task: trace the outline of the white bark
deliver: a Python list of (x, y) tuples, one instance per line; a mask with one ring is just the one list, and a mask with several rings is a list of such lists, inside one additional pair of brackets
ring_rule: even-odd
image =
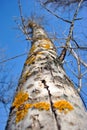
[(58, 60), (58, 58), (56, 50), (53, 44), (47, 36), (43, 29), (35, 23), (32, 22), (28, 25), (32, 28), (33, 32), (33, 41), (32, 46), (27, 59), (24, 65), (23, 71), (20, 79), (17, 91), (11, 110), (8, 122), (6, 128), (6, 130), (87, 130), (87, 114), (84, 109), (83, 106), (82, 102), (78, 94), (74, 88), (74, 86), (67, 76), (63, 68)]

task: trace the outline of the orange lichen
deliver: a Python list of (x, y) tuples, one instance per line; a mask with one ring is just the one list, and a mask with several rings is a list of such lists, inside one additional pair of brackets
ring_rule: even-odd
[(30, 65), (28, 64), (32, 64), (35, 60), (37, 58), (33, 55), (27, 59), (25, 64)]
[(40, 51), (41, 52), (37, 52), (36, 56), (36, 60), (38, 60), (42, 58), (42, 54), (44, 54), (44, 52)]
[(38, 55), (40, 55), (44, 53), (40, 51), (41, 52), (37, 52)]
[(58, 112), (62, 112), (67, 113), (69, 111), (73, 110), (74, 108), (73, 107), (68, 101), (64, 100), (59, 100), (61, 101), (57, 101), (53, 104), (54, 108), (58, 109), (60, 111)]
[(39, 45), (39, 47), (41, 47), (45, 49), (49, 49), (53, 47), (53, 46), (50, 40), (48, 39), (43, 39)]
[(33, 103), (33, 107), (40, 110), (44, 110), (48, 111), (50, 108), (50, 104), (45, 102), (39, 102), (34, 104)]
[(25, 104), (25, 108), (28, 109), (32, 107), (34, 105), (30, 104)]
[(33, 45), (32, 46), (30, 50), (30, 53), (33, 53), (36, 48), (35, 44)]
[(45, 44), (40, 44), (40, 47), (47, 49), (50, 49), (50, 44), (48, 43), (43, 43)]
[[(21, 92), (18, 93), (15, 98), (13, 105), (16, 109), (17, 107), (16, 116), (16, 123), (17, 123), (22, 120), (23, 120), (26, 115), (27, 115), (28, 111), (28, 109), (34, 107), (36, 109), (40, 110), (44, 110), (48, 111), (50, 108), (50, 103), (46, 102), (39, 102), (32, 104), (26, 103), (26, 101), (27, 101), (29, 96), (28, 95), (27, 93), (21, 91)], [(57, 101), (53, 103), (53, 106), (54, 108), (59, 110), (59, 112), (64, 112), (65, 114), (70, 111), (74, 109), (73, 107), (68, 101), (64, 100), (59, 100), (61, 101)]]
[(28, 76), (29, 77), (32, 73), (29, 71), (27, 71), (27, 72), (22, 75), (24, 76), (22, 76), (24, 80), (26, 80)]
[(25, 80), (26, 80), (28, 73), (29, 72), (25, 72), (22, 76), (24, 79)]
[(13, 107), (17, 108), (21, 106), (25, 101), (27, 101), (29, 96), (28, 93), (26, 93), (22, 91), (18, 92), (13, 103)]
[(16, 113), (16, 123), (17, 123), (23, 119), (24, 119), (24, 118), (28, 112), (28, 109), (31, 108), (32, 105), (30, 104), (26, 104), (24, 105), (20, 108), (18, 110)]
[(48, 111), (50, 108), (50, 104), (45, 102), (37, 102), (39, 103), (31, 104), (26, 104), (20, 106), (20, 108), (19, 106), (17, 111), (16, 114), (16, 123), (17, 123), (22, 120), (23, 120), (27, 113), (28, 113), (28, 109), (32, 107), (36, 108), (34, 109), (44, 110)]

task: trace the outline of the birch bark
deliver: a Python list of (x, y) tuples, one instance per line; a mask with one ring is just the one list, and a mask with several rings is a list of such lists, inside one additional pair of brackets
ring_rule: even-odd
[(87, 130), (87, 114), (84, 109), (83, 106), (82, 102), (78, 94), (74, 88), (74, 86), (67, 76), (62, 66), (60, 61), (58, 60), (58, 56), (54, 45), (50, 39), (48, 37), (46, 33), (42, 27), (33, 22), (29, 22), (29, 26), (32, 30), (32, 39), (33, 39), (31, 48), (25, 63), (24, 66), (19, 82), (16, 95), (15, 96), (11, 109), (8, 122), (6, 128), (6, 130)]

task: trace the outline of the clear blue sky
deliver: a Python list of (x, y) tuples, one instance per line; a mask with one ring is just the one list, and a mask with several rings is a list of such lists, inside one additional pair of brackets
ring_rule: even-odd
[[(26, 52), (27, 48), (28, 47), (29, 50), (29, 47), (27, 45), (27, 42), (26, 42), (24, 37), (22, 37), (22, 33), (19, 32), (21, 31), (16, 30), (17, 26), (14, 21), (14, 20), (15, 17), (19, 17), (19, 12), (17, 0), (0, 0), (0, 47), (1, 51), (3, 49), (6, 51), (4, 52), (5, 58), (5, 59), (21, 54), (25, 52)], [(24, 61), (25, 61), (26, 55), (25, 56), (18, 58), (17, 58), (14, 60), (10, 61), (7, 63), (5, 64), (7, 65), (9, 69), (7, 70), (8, 72), (8, 77), (14, 76), (14, 80), (17, 77), (18, 78), (20, 74), (23, 67)], [(0, 103), (0, 130), (4, 130), (5, 124), (6, 124), (7, 114), (2, 103)], [(32, 3), (33, 2), (29, 3), (28, 0), (27, 0), (23, 2), (24, 7), (26, 7), (27, 3), (27, 1), (29, 5), (30, 4), (30, 6), (32, 9)], [(13, 72), (10, 72), (10, 68), (11, 70)], [(25, 11), (27, 10), (25, 9), (24, 9)], [(29, 12), (30, 14), (30, 9)], [(3, 55), (3, 54), (0, 54), (1, 55)], [(1, 59), (1, 56), (0, 57)]]
[[(25, 52), (30, 48), (30, 43), (29, 45), (27, 41), (25, 41), (25, 38), (21, 32), (16, 29), (17, 27), (16, 23), (14, 22), (14, 18), (17, 17), (19, 18), (19, 13), (18, 4), (17, 0), (0, 0), (0, 49), (4, 49), (5, 51), (5, 59), (19, 55)], [(43, 17), (45, 15), (47, 19), (45, 19), (45, 24), (44, 24), (46, 28), (47, 32), (49, 32), (50, 35), (54, 34), (55, 30), (57, 30), (57, 35), (61, 37), (62, 36), (66, 37), (65, 36), (67, 33), (67, 28), (68, 24), (66, 24), (63, 22), (59, 20), (53, 18), (55, 18), (53, 15), (53, 17), (48, 13), (47, 13), (40, 8), (39, 7), (36, 3), (35, 0), (22, 0), (23, 12), (24, 15), (26, 16), (30, 16), (32, 12), (35, 13), (39, 14), (40, 15), (41, 13)], [(8, 67), (12, 68), (12, 72), (10, 74), (8, 71), (8, 77), (13, 76), (18, 78), (22, 70), (24, 62), (26, 58), (26, 54), (25, 56), (9, 61), (9, 62), (5, 64), (9, 66)], [(86, 32), (87, 24), (87, 14), (86, 12), (87, 8), (84, 8), (81, 13), (80, 15), (85, 17), (84, 20), (86, 22), (81, 23), (80, 21), (76, 29), (76, 38), (78, 35), (78, 31), (81, 32), (84, 30), (84, 34)], [(3, 106), (0, 102), (0, 130), (4, 130), (4, 129), (6, 118), (7, 117), (5, 109), (3, 109)], [(69, 13), (65, 15), (64, 11), (63, 13), (62, 11), (62, 16), (64, 15), (67, 19), (67, 17), (71, 18), (71, 16), (69, 14)], [(82, 28), (80, 26), (84, 27), (85, 24), (85, 27), (82, 31)], [(80, 35), (83, 39), (83, 34), (81, 34)], [(67, 73), (70, 74), (70, 71)], [(57, 46), (57, 41), (56, 44)], [(87, 46), (87, 43), (85, 43), (86, 44)], [(70, 60), (72, 60), (71, 58)], [(73, 77), (72, 75), (71, 77)]]
[[(5, 0), (0, 0), (0, 31), (1, 29), (0, 34), (0, 48), (4, 48), (6, 50), (5, 53), (7, 58), (12, 57), (16, 55), (20, 54), (26, 51), (25, 48), (26, 50), (26, 42), (25, 44), (24, 39), (21, 38), (21, 37), (21, 33), (17, 33), (19, 32), (15, 29), (17, 26), (14, 21), (14, 19), (16, 16), (19, 17), (19, 13), (17, 0), (11, 1), (13, 0), (9, 0), (9, 3), (8, 0), (4, 1)], [(17, 38), (18, 34), (20, 37), (20, 38)], [(19, 66), (18, 68), (15, 68), (19, 70)], [(10, 63), (12, 63), (11, 61)]]

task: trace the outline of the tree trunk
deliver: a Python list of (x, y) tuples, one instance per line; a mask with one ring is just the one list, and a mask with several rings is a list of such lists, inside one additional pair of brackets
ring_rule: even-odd
[(43, 28), (42, 28), (34, 22), (29, 22), (29, 26), (32, 30), (32, 46), (26, 61), (24, 65), (23, 71), (18, 85), (17, 92), (12, 105), (8, 122), (6, 128), (6, 130), (87, 130), (87, 115), (83, 107), (82, 101), (81, 100), (77, 92), (74, 88), (74, 86), (67, 76), (57, 55), (57, 53), (54, 45), (50, 39), (48, 37)]

